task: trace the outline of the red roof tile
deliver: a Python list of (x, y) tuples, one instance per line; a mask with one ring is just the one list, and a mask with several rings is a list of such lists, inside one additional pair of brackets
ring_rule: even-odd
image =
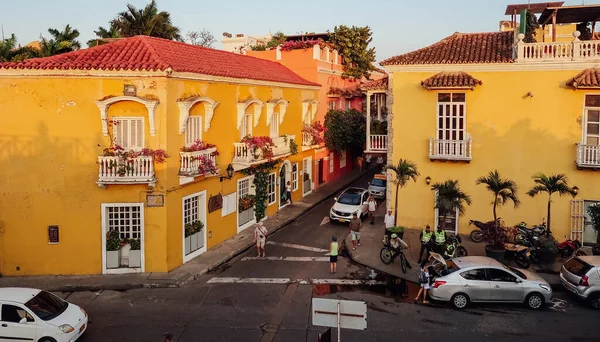
[(573, 78), (567, 81), (567, 85), (576, 88), (600, 88), (600, 69), (586, 69)]
[(349, 98), (353, 97), (362, 96), (362, 93), (357, 89), (359, 88), (348, 88), (344, 89), (335, 87), (330, 87), (329, 91), (328, 91), (327, 95), (331, 97), (336, 97), (343, 96)]
[(0, 63), (0, 69), (77, 70), (91, 70), (164, 71), (170, 68), (176, 72), (186, 72), (206, 75), (276, 82), (300, 85), (317, 86), (321, 85), (306, 80), (279, 63), (266, 60), (169, 40), (145, 36), (135, 36), (104, 45), (49, 57), (29, 59), (22, 62)]
[(388, 77), (384, 77), (380, 79), (367, 82), (361, 85), (360, 88), (362, 91), (375, 90), (387, 90), (388, 88)]
[(483, 83), (481, 81), (476, 79), (470, 75), (464, 72), (441, 72), (421, 82), (422, 86), (429, 89), (436, 88), (473, 88)]
[(389, 58), (380, 63), (382, 66), (393, 65), (428, 64), (456, 64), (479, 63), (511, 63), (514, 61), (512, 57), (514, 32), (463, 33), (458, 32), (430, 46), (401, 55)]

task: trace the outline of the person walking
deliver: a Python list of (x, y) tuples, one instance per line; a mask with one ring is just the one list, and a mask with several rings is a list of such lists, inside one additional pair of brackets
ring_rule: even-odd
[(372, 157), (371, 154), (367, 154), (365, 157), (366, 169), (370, 169), (371, 165), (371, 161)]
[(329, 251), (330, 259), (330, 272), (331, 274), (336, 273), (337, 267), (337, 262), (339, 251), (339, 247), (336, 236), (332, 236), (332, 241), (330, 244), (330, 253)]
[(444, 247), (446, 243), (446, 234), (445, 230), (443, 230), (441, 225), (439, 224), (438, 224), (436, 232), (434, 233), (435, 239), (435, 252), (439, 254), (443, 255), (444, 249)]
[(384, 229), (385, 227), (384, 234), (384, 238), (383, 243), (385, 244), (387, 241), (388, 234), (387, 229), (388, 229), (395, 226), (395, 217), (392, 213), (392, 209), (388, 208), (387, 212), (384, 217)]
[(286, 186), (286, 190), (287, 200), (291, 205), (292, 202), (292, 190), (291, 183), (292, 182), (288, 181)]
[(430, 281), (428, 265), (427, 261), (426, 260), (422, 262), (421, 266), (421, 270), (419, 276), (419, 281), (421, 288), (420, 288), (418, 293), (414, 300), (415, 305), (417, 303), (422, 293), (423, 295), (423, 302), (424, 304), (428, 304), (427, 297), (427, 293), (430, 288)]
[(370, 222), (371, 225), (374, 225), (374, 214), (376, 210), (377, 206), (377, 203), (372, 195), (370, 195), (368, 201), (368, 210), (369, 216), (371, 221)]
[(383, 166), (384, 160), (382, 156), (380, 156), (382, 155), (378, 156), (377, 161), (377, 165), (378, 163), (379, 170), (383, 170)]
[(357, 159), (357, 163), (359, 170), (359, 172), (362, 172), (363, 164), (363, 160), (362, 156), (359, 156)]
[(255, 226), (254, 237), (254, 242), (255, 240), (257, 246), (258, 256), (260, 259), (261, 255), (264, 257), (266, 256), (265, 250), (266, 238), (268, 232), (266, 228), (264, 227), (262, 222), (258, 222)]
[(356, 213), (353, 213), (353, 218), (351, 219), (349, 227), (350, 227), (352, 242), (353, 246), (353, 250), (355, 250), (357, 246), (360, 246), (360, 232), (362, 229), (362, 221), (358, 218)]
[(426, 226), (425, 230), (421, 231), (419, 238), (421, 245), (420, 249), (419, 256), (417, 263), (421, 263), (423, 259), (422, 256), (424, 251), (426, 251), (425, 258), (426, 260), (428, 256), (431, 249), (431, 245), (433, 233), (431, 229), (430, 225), (426, 225)]

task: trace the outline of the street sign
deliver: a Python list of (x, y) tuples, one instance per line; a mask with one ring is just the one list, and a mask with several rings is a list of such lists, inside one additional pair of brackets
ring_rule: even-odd
[(366, 330), (367, 326), (367, 306), (365, 302), (359, 301), (351, 301), (331, 299), (313, 298), (312, 303), (312, 324), (316, 326), (334, 327), (358, 330)]

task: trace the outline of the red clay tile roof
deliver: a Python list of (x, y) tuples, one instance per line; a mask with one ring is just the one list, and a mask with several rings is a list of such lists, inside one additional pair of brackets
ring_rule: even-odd
[(476, 79), (470, 75), (464, 72), (441, 72), (421, 82), (422, 86), (428, 89), (437, 88), (473, 88), (483, 83), (481, 81)]
[(383, 66), (394, 65), (427, 64), (456, 64), (479, 63), (512, 63), (513, 41), (514, 37), (512, 32), (465, 33), (455, 33), (430, 46), (401, 55), (389, 58), (379, 64)]
[(600, 88), (600, 69), (595, 69), (587, 69), (583, 71), (573, 78), (567, 81), (567, 85), (576, 88)]
[(136, 36), (111, 43), (50, 57), (30, 59), (20, 62), (0, 63), (0, 69), (77, 70), (90, 70), (165, 71), (170, 68), (176, 72), (186, 72), (207, 75), (312, 86), (320, 86), (319, 84), (306, 80), (279, 63), (266, 60), (169, 40), (145, 36)]
[(362, 91), (375, 90), (387, 90), (388, 88), (388, 77), (384, 77), (380, 79), (367, 82), (361, 85), (360, 88)]
[(344, 89), (335, 87), (330, 87), (330, 88), (327, 94), (328, 95), (332, 97), (336, 97), (343, 96), (348, 98), (353, 97), (362, 96), (362, 93), (356, 88), (349, 89), (351, 88)]

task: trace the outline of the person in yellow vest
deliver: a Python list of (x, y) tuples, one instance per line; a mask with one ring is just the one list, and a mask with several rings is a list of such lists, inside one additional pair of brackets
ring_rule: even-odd
[(417, 263), (421, 264), (423, 252), (426, 251), (425, 258), (428, 256), (431, 249), (431, 245), (432, 241), (433, 233), (431, 229), (430, 225), (426, 225), (426, 228), (420, 234), (419, 239), (421, 243), (421, 246)]
[(434, 234), (434, 240), (435, 252), (439, 254), (443, 255), (444, 248), (446, 243), (446, 234), (445, 230), (443, 230), (441, 225), (438, 224), (437, 229)]
[(339, 247), (336, 236), (332, 236), (332, 241), (330, 244), (330, 250), (329, 254), (330, 258), (330, 272), (331, 274), (336, 273), (337, 269), (337, 262), (339, 251)]

